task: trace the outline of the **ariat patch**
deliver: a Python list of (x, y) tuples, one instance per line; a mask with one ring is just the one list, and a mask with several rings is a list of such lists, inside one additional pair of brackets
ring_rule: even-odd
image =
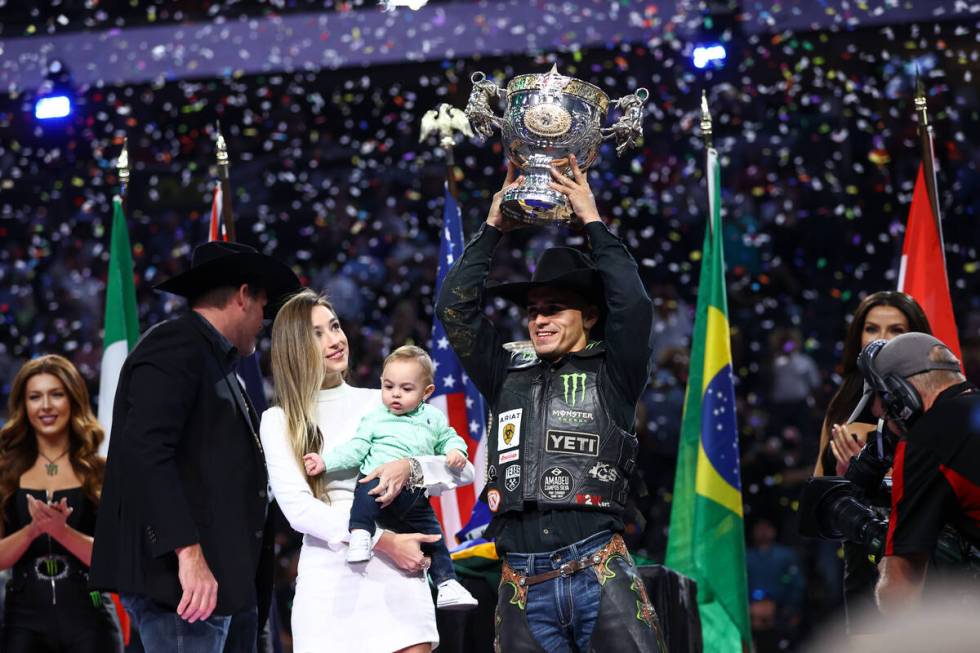
[(518, 447), (520, 443), (521, 429), (521, 420), (523, 409), (515, 409), (499, 414), (497, 419), (498, 425), (498, 437), (497, 450), (501, 451), (513, 448)]

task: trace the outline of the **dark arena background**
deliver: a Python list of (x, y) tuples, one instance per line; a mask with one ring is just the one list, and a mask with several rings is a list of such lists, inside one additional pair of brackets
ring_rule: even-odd
[[(649, 90), (640, 143), (619, 157), (609, 142), (588, 174), (602, 216), (631, 249), (655, 307), (655, 366), (636, 421), (645, 491), (637, 496), (625, 540), (641, 560), (664, 562), (694, 309), (708, 209), (700, 122), (703, 90), (714, 118), (714, 144), (721, 158), (721, 198), (747, 552), (777, 544), (788, 562), (776, 588), (748, 573), (756, 651), (798, 650), (826, 630), (841, 628), (841, 561), (835, 544), (797, 535), (797, 498), (814, 467), (823, 413), (840, 380), (843, 339), (850, 315), (867, 293), (897, 288), (900, 253), (921, 152), (913, 99), (919, 77), (932, 121), (948, 280), (967, 377), (980, 383), (980, 5), (974, 2), (803, 0), (724, 2), (610, 0), (577, 2), (432, 0), (420, 8), (311, 0), (60, 1), (35, 4), (0, 0), (0, 395), (5, 413), (10, 382), (25, 360), (47, 353), (62, 353), (79, 367), (97, 404), (113, 194), (120, 188), (116, 160), (127, 138), (131, 175), (125, 199), (141, 331), (184, 310), (183, 300), (153, 291), (154, 284), (189, 267), (192, 248), (208, 240), (219, 124), (229, 152), (231, 197), (238, 239), (289, 264), (305, 284), (330, 295), (350, 341), (352, 383), (376, 388), (384, 355), (407, 342), (429, 348), (445, 194), (446, 162), (436, 138), (420, 142), (421, 115), (441, 103), (465, 108), (476, 70), (501, 83), (519, 74), (557, 70), (595, 84), (615, 99), (643, 86)], [(485, 142), (458, 139), (453, 170), (466, 238), (478, 228), (506, 171), (499, 135)], [(531, 228), (507, 236), (494, 258), (494, 279), (523, 280), (543, 249), (556, 244), (582, 245), (585, 237), (567, 229)], [(275, 597), (282, 650), (289, 650), (289, 613), (300, 539), (281, 521)], [(34, 108), (47, 80), (67, 92), (73, 110), (61, 120), (40, 120)], [(487, 310), (517, 340), (527, 337), (521, 312), (499, 300)], [(723, 42), (725, 58), (698, 69), (692, 60), (696, 46)], [(268, 332), (258, 344), (268, 397), (272, 399)], [(490, 650), (490, 634), (470, 650)]]

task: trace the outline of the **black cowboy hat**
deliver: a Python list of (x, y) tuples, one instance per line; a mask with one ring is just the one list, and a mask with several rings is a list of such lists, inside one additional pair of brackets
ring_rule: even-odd
[(257, 252), (254, 248), (240, 243), (217, 241), (212, 241), (196, 247), (193, 252), (191, 268), (156, 285), (155, 289), (186, 297), (191, 301), (209, 290), (226, 285), (249, 284), (266, 291), (268, 302), (265, 309), (266, 318), (273, 318), (280, 302), (286, 295), (300, 288), (300, 281), (288, 266), (274, 258)]
[(486, 290), (489, 295), (502, 297), (523, 307), (527, 305), (528, 294), (532, 289), (544, 287), (565, 289), (577, 293), (588, 303), (595, 305), (599, 311), (599, 320), (589, 333), (594, 338), (601, 335), (606, 311), (602, 279), (593, 261), (585, 254), (579, 250), (567, 247), (555, 247), (545, 251), (538, 260), (530, 281), (488, 285)]

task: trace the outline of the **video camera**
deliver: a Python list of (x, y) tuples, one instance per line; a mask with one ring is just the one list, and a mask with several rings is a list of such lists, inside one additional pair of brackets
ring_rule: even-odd
[[(800, 534), (807, 537), (849, 541), (862, 545), (876, 561), (883, 557), (889, 523), (872, 507), (889, 508), (891, 503), (891, 482), (885, 476), (892, 465), (898, 439), (885, 428), (883, 421), (879, 421), (878, 427), (857, 456), (853, 457), (844, 477), (812, 477), (805, 486), (800, 501)], [(980, 579), (980, 549), (951, 524), (946, 524), (940, 533), (931, 557), (933, 562), (948, 569), (965, 570), (975, 579)]]
[(801, 496), (799, 533), (804, 536), (838, 540), (843, 539), (863, 545), (877, 559), (883, 554), (888, 524), (871, 506), (886, 507), (890, 506), (891, 488), (890, 480), (884, 478), (891, 467), (898, 439), (885, 428), (882, 421), (877, 428), (857, 456), (853, 457), (844, 477), (814, 477), (808, 481)]

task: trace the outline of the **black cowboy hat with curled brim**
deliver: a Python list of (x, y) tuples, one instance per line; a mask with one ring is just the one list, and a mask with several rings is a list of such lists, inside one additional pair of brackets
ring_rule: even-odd
[(221, 286), (247, 284), (265, 290), (268, 300), (265, 310), (265, 318), (273, 318), (282, 300), (289, 294), (300, 288), (300, 281), (289, 267), (272, 257), (257, 252), (254, 248), (240, 243), (217, 241), (212, 241), (196, 247), (193, 252), (191, 268), (156, 285), (155, 289), (185, 297), (191, 301), (208, 291)]
[(487, 286), (486, 291), (488, 295), (501, 297), (517, 304), (522, 307), (526, 307), (528, 302), (528, 294), (531, 290), (542, 287), (564, 289), (578, 294), (585, 302), (595, 305), (599, 311), (599, 320), (589, 333), (593, 340), (601, 335), (605, 319), (605, 305), (602, 279), (593, 261), (581, 251), (567, 247), (555, 247), (545, 251), (538, 261), (530, 281), (493, 284)]

